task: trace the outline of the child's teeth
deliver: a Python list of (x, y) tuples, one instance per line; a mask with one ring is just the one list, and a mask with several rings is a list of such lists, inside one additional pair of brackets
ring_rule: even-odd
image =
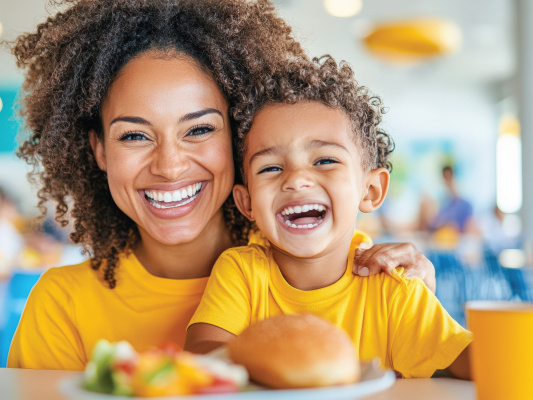
[(297, 213), (307, 212), (311, 210), (324, 211), (326, 210), (326, 207), (322, 205), (316, 204), (306, 204), (302, 206), (288, 207), (286, 208), (281, 211), (281, 215), (288, 215), (292, 214)]

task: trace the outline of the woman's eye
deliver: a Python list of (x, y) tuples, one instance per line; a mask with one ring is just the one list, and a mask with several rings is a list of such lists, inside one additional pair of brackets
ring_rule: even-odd
[(337, 163), (339, 162), (335, 159), (331, 158), (323, 158), (316, 161), (315, 165), (319, 165), (330, 164)]
[(196, 126), (198, 127), (193, 127), (187, 134), (186, 136), (201, 136), (213, 131), (215, 129), (211, 126)]
[(259, 174), (267, 172), (277, 172), (282, 171), (282, 168), (277, 166), (270, 166), (268, 167), (263, 168), (257, 173)]
[(147, 140), (146, 136), (142, 133), (138, 132), (127, 132), (122, 135), (119, 140), (122, 141), (136, 141)]

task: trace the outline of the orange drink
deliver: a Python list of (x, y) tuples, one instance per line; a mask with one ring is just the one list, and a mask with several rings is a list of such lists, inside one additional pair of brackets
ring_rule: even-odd
[(533, 399), (533, 304), (503, 301), (474, 301), (466, 303), (468, 329), (474, 333), (474, 340), (472, 344), (471, 363), (473, 377), (476, 384), (478, 400), (527, 399)]

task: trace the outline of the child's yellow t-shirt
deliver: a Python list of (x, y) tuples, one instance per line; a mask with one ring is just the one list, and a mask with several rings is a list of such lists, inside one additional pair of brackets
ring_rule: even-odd
[(281, 314), (311, 313), (324, 317), (343, 329), (349, 334), (359, 352), (360, 360), (369, 360), (379, 357), (383, 366), (399, 372), (404, 377), (431, 377), (436, 370), (448, 367), (472, 340), (472, 335), (451, 318), (433, 294), (418, 278), (406, 279), (400, 273), (393, 276), (383, 273), (364, 278), (352, 274), (353, 254), (362, 239), (356, 235), (352, 243), (345, 274), (335, 284), (317, 290), (303, 291), (290, 286), (284, 278), (272, 255), (270, 248), (254, 244), (225, 251), (218, 260), (214, 267), (202, 300), (189, 325), (196, 323), (206, 323), (217, 326), (236, 335), (240, 334), (247, 326), (265, 318)]
[(90, 357), (93, 347), (98, 340), (103, 338), (110, 341), (127, 340), (139, 351), (170, 341), (183, 346), (187, 324), (198, 305), (205, 288), (208, 278), (181, 280), (159, 278), (148, 273), (134, 255), (121, 256), (116, 272), (117, 286), (110, 290), (98, 277), (99, 272), (92, 269), (89, 261), (77, 265), (53, 268), (45, 272), (31, 292), (11, 346), (8, 361), (8, 367), (21, 368), (75, 370), (82, 370)]

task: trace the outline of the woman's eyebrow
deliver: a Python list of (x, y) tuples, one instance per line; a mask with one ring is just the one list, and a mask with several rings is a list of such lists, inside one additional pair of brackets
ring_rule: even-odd
[(115, 118), (111, 121), (110, 126), (118, 122), (126, 122), (144, 125), (152, 126), (152, 124), (148, 121), (143, 118), (139, 117), (129, 116), (123, 116)]
[(206, 108), (204, 109), (186, 114), (179, 119), (179, 123), (192, 120), (200, 117), (205, 115), (213, 113), (218, 114), (222, 117), (223, 117), (222, 113), (218, 110), (213, 108)]
[[(223, 117), (222, 113), (218, 110), (213, 108), (207, 108), (200, 110), (196, 111), (186, 114), (179, 119), (179, 123), (192, 120), (208, 114), (214, 113), (219, 115)], [(110, 126), (118, 122), (126, 122), (143, 125), (152, 126), (152, 123), (141, 117), (131, 116), (121, 116), (116, 118), (111, 121)]]

